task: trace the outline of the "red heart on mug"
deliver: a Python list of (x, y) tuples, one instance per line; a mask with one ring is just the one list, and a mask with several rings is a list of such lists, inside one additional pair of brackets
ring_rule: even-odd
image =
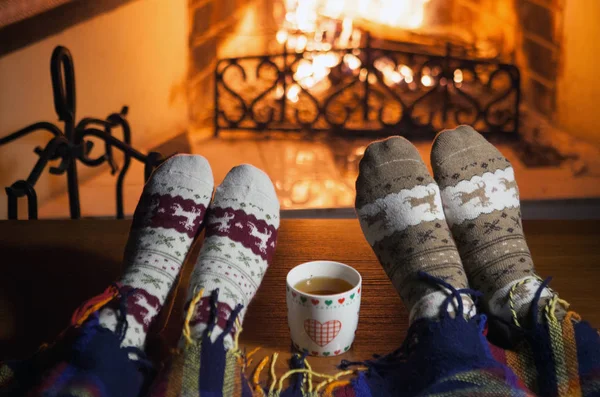
[(361, 289), (360, 287), (357, 291), (358, 295), (359, 293), (360, 295)]
[(319, 300), (313, 299), (311, 301), (313, 305), (317, 305), (319, 304)]
[(296, 297), (297, 294), (294, 292), (292, 292), (292, 296), (295, 297)]
[(310, 353), (314, 356), (318, 356), (318, 352), (314, 351), (313, 351)]
[(343, 303), (345, 300), (345, 298), (342, 298), (338, 299), (338, 301), (340, 304), (344, 304)]
[(312, 319), (308, 319), (304, 321), (304, 327), (305, 331), (310, 338), (314, 342), (318, 345), (323, 347), (333, 341), (340, 331), (342, 326), (341, 322), (337, 320), (332, 320), (322, 323), (316, 320)]
[(334, 351), (334, 354), (337, 355), (341, 352), (341, 350), (338, 350)]

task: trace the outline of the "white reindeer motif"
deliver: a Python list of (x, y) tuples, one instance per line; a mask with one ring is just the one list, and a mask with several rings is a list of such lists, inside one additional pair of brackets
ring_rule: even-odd
[(428, 205), (429, 207), (425, 212), (434, 213), (438, 213), (438, 208), (436, 202), (435, 204), (436, 193), (438, 193), (434, 190), (427, 190), (428, 195), (420, 198), (414, 197), (409, 196), (404, 199), (404, 203), (408, 203), (413, 208), (423, 205)]
[(266, 228), (264, 233), (258, 230), (258, 228), (251, 222), (247, 222), (248, 226), (250, 227), (251, 231), (250, 235), (254, 237), (257, 237), (260, 241), (260, 243), (256, 243), (256, 246), (258, 246), (260, 251), (264, 253), (266, 253), (267, 245), (267, 243), (272, 234), (272, 232)]
[(223, 217), (217, 218), (211, 220), (211, 224), (219, 224), (218, 229), (219, 232), (226, 232), (228, 231), (230, 227), (229, 222), (236, 216), (233, 214), (225, 212)]
[(192, 211), (186, 211), (182, 208), (180, 204), (174, 204), (171, 208), (175, 212), (171, 215), (178, 216), (182, 216), (186, 218), (186, 220), (178, 222), (184, 226), (186, 230), (193, 230), (194, 226), (194, 222), (199, 215), (201, 214), (201, 210), (197, 208), (192, 208)]
[(148, 326), (152, 320), (158, 313), (158, 308), (151, 305), (147, 300), (145, 296), (138, 294), (136, 298), (135, 304), (145, 309), (146, 309), (146, 313), (143, 318), (143, 321), (146, 326)]
[(516, 180), (509, 181), (507, 178), (500, 178), (500, 184), (504, 185), (504, 191), (508, 191), (509, 190), (514, 189), (513, 196), (513, 197), (517, 199), (519, 198), (518, 189), (517, 183)]

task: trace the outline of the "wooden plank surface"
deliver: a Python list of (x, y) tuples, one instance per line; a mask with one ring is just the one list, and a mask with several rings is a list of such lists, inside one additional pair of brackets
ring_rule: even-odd
[[(40, 343), (52, 340), (67, 324), (74, 309), (84, 300), (100, 292), (120, 275), (122, 254), (130, 225), (130, 221), (98, 220), (77, 221), (0, 221), (0, 359), (25, 355), (34, 351)], [(373, 353), (387, 353), (400, 345), (407, 330), (407, 312), (363, 237), (357, 220), (283, 220), (276, 255), (246, 316), (241, 342), (248, 349), (258, 346), (264, 347), (256, 356), (253, 365), (262, 357), (275, 351), (289, 353), (290, 345), (285, 298), (285, 276), (292, 267), (305, 261), (325, 259), (343, 262), (355, 267), (363, 276), (363, 294), (360, 320), (355, 344), (349, 352), (339, 358), (312, 358), (311, 362), (315, 370), (332, 373), (341, 358), (352, 360), (369, 358)], [(586, 319), (596, 326), (600, 325), (600, 311), (597, 304), (600, 281), (600, 221), (528, 221), (523, 224), (538, 272), (543, 277), (554, 275), (552, 286)], [(200, 238), (186, 262), (169, 321), (163, 316), (161, 323), (166, 325), (160, 334), (164, 344), (174, 346), (180, 335), (187, 282), (201, 243)], [(277, 366), (282, 370), (289, 355), (285, 353)]]

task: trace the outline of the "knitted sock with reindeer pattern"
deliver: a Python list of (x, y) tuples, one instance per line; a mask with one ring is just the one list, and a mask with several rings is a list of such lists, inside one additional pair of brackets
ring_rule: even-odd
[[(360, 164), (360, 170), (356, 185), (357, 196), (355, 205), (363, 233), (411, 314), (408, 319), (411, 323), (420, 318), (438, 318), (441, 306), (449, 292), (419, 277), (419, 270), (443, 280), (457, 289), (467, 288), (468, 284), (459, 255), (445, 220), (439, 190), (415, 147), (402, 137), (392, 137), (369, 145)], [(474, 306), (470, 297), (463, 293), (464, 313), (468, 316), (474, 315)], [(448, 306), (448, 312), (454, 312), (457, 302)]]
[(154, 319), (160, 311), (180, 271), (182, 264), (195, 237), (203, 226), (204, 216), (212, 195), (214, 182), (211, 169), (206, 159), (200, 156), (184, 155), (177, 155), (167, 160), (155, 170), (146, 184), (135, 212), (124, 258), (126, 268), (120, 281), (122, 285), (121, 294), (126, 296), (125, 313), (121, 313), (115, 305), (110, 305), (102, 309), (99, 314), (100, 325), (113, 331), (117, 329), (120, 317), (124, 314), (127, 327), (121, 346), (143, 348), (148, 330)]
[[(519, 191), (512, 166), (506, 158), (482, 136), (469, 126), (461, 126), (453, 130), (447, 130), (440, 133), (433, 144), (431, 160), (435, 178), (442, 190), (442, 199), (446, 216), (450, 225), (471, 285), (484, 293), (483, 305), (487, 311), (517, 325), (529, 322), (527, 315), (535, 293), (541, 287), (541, 280), (535, 275), (533, 261), (522, 230), (519, 195)], [(540, 309), (555, 293), (546, 287), (541, 294)], [(560, 307), (557, 316), (562, 316), (563, 311)]]
[[(250, 165), (240, 165), (231, 170), (216, 190), (214, 199), (209, 208), (206, 223), (207, 227), (204, 242), (191, 277), (188, 295), (188, 303), (203, 289), (202, 297), (195, 307), (189, 323), (192, 338), (200, 339), (212, 320), (215, 325), (210, 337), (214, 341), (226, 329), (233, 310), (239, 305), (243, 306), (237, 318), (242, 321), (248, 306), (258, 289), (275, 251), (276, 241), (280, 218), (280, 206), (274, 187), (269, 178), (264, 172)], [(211, 318), (211, 297), (218, 289), (218, 298), (216, 318)], [(237, 330), (233, 327), (231, 333), (225, 336), (223, 342), (226, 348), (230, 348), (232, 344), (232, 334)]]

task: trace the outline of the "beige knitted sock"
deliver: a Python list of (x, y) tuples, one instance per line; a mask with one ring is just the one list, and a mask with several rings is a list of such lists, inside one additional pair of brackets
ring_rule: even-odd
[[(448, 290), (438, 288), (433, 284), (419, 278), (418, 272), (423, 271), (441, 279), (458, 289), (467, 288), (467, 279), (457, 250), (445, 220), (438, 188), (414, 146), (404, 138), (393, 137), (370, 144), (360, 164), (360, 171), (356, 184), (356, 208), (362, 229), (366, 238), (410, 312), (410, 323), (422, 317), (435, 318), (439, 315), (440, 306), (448, 295)], [(464, 294), (465, 313), (474, 314), (474, 309), (470, 298)], [(448, 311), (453, 313), (456, 308), (449, 305)]]
[[(431, 160), (435, 178), (442, 190), (442, 199), (446, 215), (472, 287), (484, 293), (484, 307), (491, 313), (512, 322), (517, 315), (517, 323), (522, 323), (525, 319), (536, 291), (541, 285), (539, 278), (535, 275), (533, 261), (522, 230), (519, 193), (513, 169), (508, 160), (482, 136), (469, 126), (461, 126), (455, 129), (443, 131), (437, 137), (432, 147)], [(547, 288), (542, 293), (541, 309), (554, 292)], [(513, 293), (513, 308), (508, 299), (511, 288)]]

